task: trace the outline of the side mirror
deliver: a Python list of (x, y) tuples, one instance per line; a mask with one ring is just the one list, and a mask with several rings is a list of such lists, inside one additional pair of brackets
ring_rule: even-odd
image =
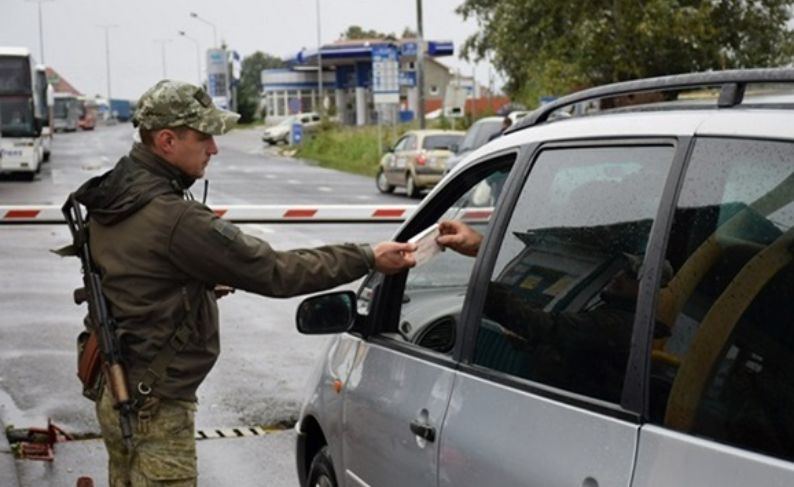
[(390, 147), (386, 147), (385, 152), (386, 153), (393, 153), (394, 151), (394, 147), (392, 146), (388, 146)]
[(307, 298), (299, 305), (296, 315), (296, 324), (299, 332), (305, 334), (328, 334), (346, 332), (352, 328), (356, 319), (356, 294), (351, 291), (339, 291)]
[(459, 149), (459, 144), (452, 144), (449, 148), (450, 151), (454, 153), (457, 153)]

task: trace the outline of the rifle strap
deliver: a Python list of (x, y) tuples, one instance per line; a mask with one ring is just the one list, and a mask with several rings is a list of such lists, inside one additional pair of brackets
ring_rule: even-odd
[(151, 392), (156, 383), (165, 378), (167, 369), (178, 353), (182, 351), (196, 327), (195, 326), (187, 293), (187, 289), (183, 286), (182, 291), (183, 300), (186, 312), (186, 317), (176, 329), (157, 354), (147, 368), (142, 377), (136, 384), (133, 394), (135, 407), (140, 407)]

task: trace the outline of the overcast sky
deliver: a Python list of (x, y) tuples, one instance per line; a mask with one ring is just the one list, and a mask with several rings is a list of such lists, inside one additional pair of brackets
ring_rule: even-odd
[[(189, 16), (192, 11), (216, 26), (218, 38), (226, 41), (229, 47), (246, 56), (258, 50), (281, 57), (292, 57), (303, 47), (312, 48), (317, 45), (316, 0), (43, 0), (41, 4), (44, 36), (44, 61), (85, 94), (107, 94), (104, 29), (99, 25), (110, 25), (110, 51), (111, 89), (113, 97), (136, 98), (163, 76), (162, 46), (165, 45), (167, 77), (196, 83), (196, 44), (178, 35), (181, 29), (200, 44), (204, 69), (204, 51), (213, 43), (213, 28)], [(399, 35), (406, 26), (416, 30), (416, 0), (320, 0), (321, 42), (330, 44), (351, 24)], [(465, 21), (453, 11), (463, 0), (423, 0), (424, 33), (427, 40), (452, 40), (455, 46), (455, 55), (440, 59), (463, 74), (471, 74), (474, 67), (458, 58), (458, 48), (468, 36), (477, 30), (476, 21)], [(0, 0), (0, 46), (27, 46), (41, 63), (38, 28), (38, 4), (36, 0)], [(489, 70), (485, 63), (476, 66), (477, 79), (487, 85)]]

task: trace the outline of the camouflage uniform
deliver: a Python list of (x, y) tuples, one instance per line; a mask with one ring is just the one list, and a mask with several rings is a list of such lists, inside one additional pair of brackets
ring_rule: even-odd
[[(108, 453), (111, 485), (196, 485), (196, 470), (193, 413), (197, 389), (214, 364), (220, 352), (217, 303), (213, 288), (219, 284), (271, 297), (287, 297), (332, 288), (364, 276), (375, 262), (369, 245), (347, 244), (276, 252), (268, 243), (244, 233), (237, 227), (218, 218), (213, 211), (190, 197), (188, 190), (195, 180), (142, 144), (135, 144), (128, 156), (123, 157), (112, 170), (85, 183), (76, 193), (76, 199), (88, 209), (90, 245), (94, 262), (102, 277), (103, 291), (117, 324), (117, 333), (124, 355), (130, 391), (139, 390), (159, 352), (170, 345), (177, 330), (189, 329), (190, 334), (172, 358), (164, 376), (156, 380), (140, 414), (133, 421), (135, 428), (131, 452), (121, 443), (117, 413), (106, 390), (96, 407)], [(143, 95), (132, 119), (137, 126), (148, 130), (185, 127), (216, 136), (232, 129), (238, 115), (215, 108), (204, 90), (186, 83), (163, 80)]]

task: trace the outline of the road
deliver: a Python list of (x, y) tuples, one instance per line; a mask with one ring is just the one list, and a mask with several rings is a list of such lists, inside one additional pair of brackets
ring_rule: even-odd
[[(93, 404), (81, 396), (75, 373), (74, 339), (80, 329), (84, 310), (71, 302), (71, 290), (81, 285), (78, 259), (61, 259), (48, 251), (68, 243), (68, 230), (62, 225), (34, 226), (0, 226), (2, 278), (0, 284), (0, 421), (19, 427), (42, 427), (49, 418), (68, 432), (84, 437), (95, 437), (98, 431), (93, 412)], [(327, 338), (302, 336), (294, 330), (294, 311), (300, 299), (276, 300), (238, 292), (220, 301), (222, 348), (221, 359), (198, 392), (197, 430), (288, 424), (295, 420), (301, 400), (304, 383)], [(274, 149), (264, 149), (255, 130), (238, 130), (218, 139), (220, 152), (210, 164), (208, 204), (412, 204), (402, 195), (379, 195), (371, 178), (339, 173), (279, 155)], [(51, 159), (33, 183), (6, 177), (0, 178), (0, 204), (61, 204), (68, 193), (89, 177), (107, 171), (131, 145), (133, 129), (127, 124), (70, 134), (57, 134)], [(295, 485), (292, 432), (288, 430), (256, 438), (202, 440), (199, 444), (201, 485)], [(243, 225), (246, 232), (269, 241), (277, 249), (314, 246), (341, 241), (375, 242), (390, 236), (396, 228), (396, 224)], [(84, 473), (103, 478), (104, 453), (98, 440), (58, 444), (53, 465), (27, 461), (16, 462), (21, 487), (74, 485), (76, 477)], [(203, 186), (199, 181), (194, 187), (199, 199)]]

